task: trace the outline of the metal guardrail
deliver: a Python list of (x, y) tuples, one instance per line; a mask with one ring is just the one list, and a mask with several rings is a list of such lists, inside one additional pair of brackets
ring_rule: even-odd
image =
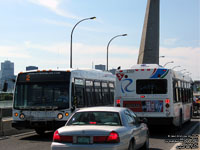
[(0, 108), (7, 108), (12, 107), (13, 103), (13, 101), (11, 100), (7, 100), (9, 101), (0, 101)]
[(12, 108), (10, 107), (8, 108), (0, 108), (0, 119), (7, 117), (12, 117)]
[(12, 115), (12, 107), (8, 108), (0, 108), (0, 135), (4, 134), (4, 127), (5, 125), (3, 123), (3, 118), (11, 117)]

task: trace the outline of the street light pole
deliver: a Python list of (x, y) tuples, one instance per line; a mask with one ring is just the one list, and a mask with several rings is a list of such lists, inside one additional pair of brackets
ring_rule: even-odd
[(172, 68), (170, 69), (174, 69), (178, 67), (182, 67), (180, 66), (175, 66)]
[(186, 74), (191, 72), (183, 72), (183, 74)]
[(183, 69), (181, 70), (179, 71), (181, 72), (186, 70), (187, 69)]
[(123, 36), (127, 36), (127, 34), (124, 34), (115, 36), (112, 38), (111, 39), (108, 43), (107, 46), (107, 72), (108, 70), (108, 52), (109, 46), (112, 40), (118, 37)]
[(87, 18), (83, 19), (76, 23), (71, 32), (71, 36), (70, 49), (70, 68), (72, 68), (72, 38), (73, 32), (75, 28), (80, 22), (91, 19), (96, 19), (96, 17), (89, 17), (91, 18)]
[(163, 66), (164, 68), (167, 64), (171, 63), (174, 63), (174, 61), (170, 61), (172, 62), (168, 62)]

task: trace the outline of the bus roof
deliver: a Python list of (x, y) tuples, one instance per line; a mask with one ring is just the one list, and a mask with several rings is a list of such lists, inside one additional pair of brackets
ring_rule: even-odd
[[(122, 70), (125, 74), (125, 72), (129, 72), (129, 70), (143, 70), (141, 71), (148, 69), (148, 70), (163, 69), (170, 71), (173, 78), (178, 78), (176, 79), (184, 80), (190, 82), (192, 82), (192, 79), (189, 75), (185, 74), (181, 73), (183, 72), (172, 70), (173, 69), (168, 69), (160, 65), (156, 64), (135, 64), (137, 65), (133, 65), (130, 69), (127, 69), (117, 70), (116, 73), (122, 72)], [(142, 72), (140, 73), (146, 73), (144, 72), (146, 71)]]
[(71, 68), (69, 69), (60, 69), (50, 70), (52, 69), (48, 70), (33, 70), (24, 72), (20, 72), (19, 74), (24, 73), (32, 73), (41, 72), (39, 73), (46, 72), (71, 72), (72, 75), (78, 78), (84, 78), (97, 79), (101, 79), (101, 80), (103, 79), (113, 81), (115, 81), (115, 77), (111, 72), (99, 70), (93, 69), (75, 69)]

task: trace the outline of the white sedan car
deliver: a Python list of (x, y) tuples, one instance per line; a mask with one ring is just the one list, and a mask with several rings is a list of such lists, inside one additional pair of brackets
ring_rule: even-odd
[(113, 107), (91, 107), (87, 108), (81, 109), (74, 113), (70, 118), (64, 127), (62, 127), (55, 131), (53, 138), (53, 141), (51, 145), (51, 150), (133, 150), (141, 148), (145, 149), (149, 149), (149, 132), (146, 124), (141, 121), (131, 110), (127, 108)]

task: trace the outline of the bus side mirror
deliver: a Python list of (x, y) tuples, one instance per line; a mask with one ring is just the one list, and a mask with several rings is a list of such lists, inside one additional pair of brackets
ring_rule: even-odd
[(73, 105), (71, 109), (71, 112), (74, 112), (75, 110), (75, 106)]
[(2, 91), (5, 92), (7, 92), (8, 88), (8, 83), (6, 82), (4, 82), (3, 89)]
[(73, 102), (72, 105), (71, 112), (73, 112), (77, 106), (77, 96), (74, 96)]

